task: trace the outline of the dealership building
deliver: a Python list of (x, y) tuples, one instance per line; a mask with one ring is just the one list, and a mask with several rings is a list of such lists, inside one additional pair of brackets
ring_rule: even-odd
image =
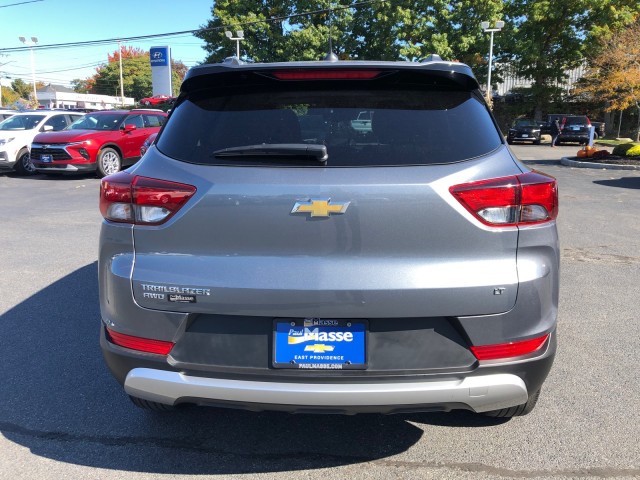
[(135, 106), (134, 98), (125, 97), (123, 102), (120, 96), (115, 96), (92, 94), (84, 94), (78, 93), (71, 89), (60, 85), (49, 84), (44, 88), (37, 90), (37, 99), (41, 108), (76, 109), (85, 109), (100, 110), (118, 108), (123, 106)]

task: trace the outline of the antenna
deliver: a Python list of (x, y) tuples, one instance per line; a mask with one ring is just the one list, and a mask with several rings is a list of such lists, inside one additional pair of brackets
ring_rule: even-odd
[(338, 56), (333, 52), (332, 43), (332, 19), (333, 15), (332, 4), (330, 0), (329, 5), (329, 31), (328, 52), (326, 56), (324, 57), (324, 61), (335, 62), (339, 61)]

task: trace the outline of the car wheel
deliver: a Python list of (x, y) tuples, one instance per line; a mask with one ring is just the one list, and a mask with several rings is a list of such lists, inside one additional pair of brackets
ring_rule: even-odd
[(98, 156), (97, 168), (99, 176), (102, 177), (119, 172), (121, 169), (122, 162), (119, 153), (115, 150), (111, 148), (106, 148), (101, 150)]
[(538, 138), (534, 140), (533, 143), (535, 145), (539, 145), (541, 144), (541, 140), (542, 139)]
[(151, 401), (132, 396), (129, 397), (133, 404), (140, 408), (147, 410), (158, 412), (166, 412), (174, 410), (176, 408), (173, 406)]
[(594, 132), (594, 141), (597, 140), (598, 140), (599, 136), (597, 132)]
[(144, 101), (143, 100), (142, 105), (148, 106), (152, 104), (148, 101)]
[(17, 160), (15, 165), (15, 169), (18, 174), (23, 175), (34, 175), (36, 172), (35, 167), (31, 161), (30, 156), (29, 150), (25, 148), (20, 151), (17, 156)]
[(485, 412), (483, 412), (484, 415), (495, 418), (509, 418), (517, 416), (523, 416), (529, 414), (533, 410), (536, 405), (541, 392), (540, 389), (531, 394), (528, 398), (527, 402), (523, 404), (512, 407), (496, 410)]
[(509, 139), (507, 139), (507, 143), (510, 145), (511, 145), (515, 142), (513, 140)]

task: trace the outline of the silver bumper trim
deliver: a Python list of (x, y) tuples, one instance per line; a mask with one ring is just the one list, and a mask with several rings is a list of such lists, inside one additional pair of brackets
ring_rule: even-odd
[(415, 382), (377, 383), (296, 383), (232, 380), (189, 376), (176, 372), (144, 368), (135, 368), (129, 372), (124, 383), (125, 391), (130, 395), (148, 400), (171, 405), (187, 401), (229, 402), (243, 404), (277, 405), (281, 409), (290, 406), (292, 411), (305, 407), (315, 409), (342, 409), (357, 411), (359, 407), (371, 409), (379, 406), (381, 411), (388, 411), (390, 406), (448, 406), (460, 408), (461, 403), (476, 412), (481, 412), (509, 407), (525, 403), (528, 397), (527, 388), (519, 376), (508, 374), (498, 374), (470, 377), (458, 380)]

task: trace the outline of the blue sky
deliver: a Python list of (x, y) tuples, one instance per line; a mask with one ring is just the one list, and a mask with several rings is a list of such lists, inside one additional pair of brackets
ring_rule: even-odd
[[(16, 77), (31, 83), (31, 68), (29, 52), (3, 52), (1, 49), (23, 47), (18, 37), (38, 37), (38, 45), (44, 45), (159, 34), (197, 29), (211, 19), (212, 0), (44, 0), (26, 4), (30, 0), (0, 0), (0, 74), (12, 79), (2, 78), (3, 85), (8, 85)], [(117, 51), (117, 42), (109, 45), (73, 47), (42, 50), (34, 49), (34, 57), (36, 80), (69, 86), (72, 79), (91, 77), (95, 72), (96, 65), (107, 62), (107, 55)], [(150, 47), (170, 45), (174, 60), (180, 60), (190, 67), (204, 60), (203, 42), (192, 35), (184, 35), (122, 43), (128, 46), (137, 47), (148, 51)], [(229, 42), (229, 55), (235, 51), (235, 42)]]

